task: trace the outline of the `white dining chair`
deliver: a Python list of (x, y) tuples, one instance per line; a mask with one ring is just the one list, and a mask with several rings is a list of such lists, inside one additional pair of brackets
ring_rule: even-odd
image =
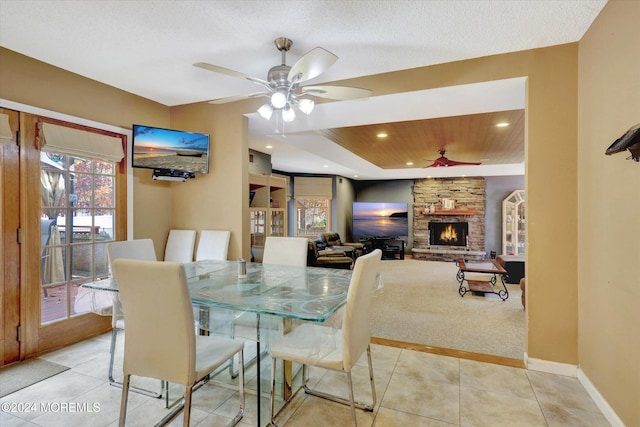
[[(183, 402), (172, 409), (157, 425), (168, 423), (182, 411), (184, 416), (183, 425), (189, 427), (192, 396), (194, 388), (204, 380), (208, 380), (210, 374), (238, 354), (242, 360), (244, 344), (243, 340), (214, 336), (195, 335), (191, 300), (184, 267), (181, 263), (119, 259), (113, 262), (113, 272), (119, 286), (119, 292), (127, 322), (123, 370), (124, 374), (120, 412), (119, 426), (125, 425), (131, 375), (154, 378), (186, 386)], [(240, 363), (238, 380), (239, 410), (230, 424), (234, 425), (243, 418), (245, 400), (244, 391), (244, 367)], [(159, 322), (160, 317), (165, 321)]]
[(182, 263), (188, 263), (193, 261), (193, 256), (196, 234), (196, 230), (182, 230), (172, 229), (169, 233), (165, 249), (164, 260)]
[(265, 264), (289, 265), (296, 266), (306, 266), (307, 262), (308, 242), (308, 238), (268, 236), (265, 242), (262, 263)]
[[(272, 357), (271, 378), (271, 425), (275, 426), (275, 390), (276, 360), (285, 360), (303, 364), (303, 386), (306, 393), (350, 405), (353, 426), (357, 426), (355, 407), (372, 412), (377, 400), (372, 366), (370, 344), (370, 304), (376, 285), (376, 279), (382, 252), (377, 249), (356, 259), (347, 295), (347, 299), (341, 329), (337, 330), (331, 327), (320, 324), (304, 323), (275, 342), (271, 343), (269, 352)], [(346, 373), (349, 398), (348, 399), (310, 389), (308, 383), (308, 365)], [(372, 404), (366, 404), (354, 401), (354, 396), (351, 371), (365, 350), (367, 355), (372, 397)]]
[(227, 260), (228, 249), (230, 240), (230, 231), (224, 230), (202, 230), (198, 244), (196, 254), (196, 261), (209, 259), (210, 260)]
[[(308, 239), (303, 238), (272, 236), (268, 236), (265, 242), (262, 263), (264, 265), (275, 265), (306, 266), (307, 262)], [(232, 335), (235, 336), (237, 327), (243, 327), (247, 336), (252, 334), (255, 336), (275, 333), (279, 334), (283, 327), (283, 323), (282, 319), (274, 316), (265, 315), (261, 316), (251, 312), (245, 312), (243, 313), (237, 313), (232, 323)], [(246, 367), (258, 360), (257, 359), (265, 354), (268, 348), (268, 344), (262, 346), (262, 350), (256, 352), (256, 356), (250, 360), (245, 362)]]
[[(152, 261), (157, 261), (154, 245), (152, 239), (140, 239), (136, 240), (120, 241), (112, 242), (107, 244), (107, 253), (111, 270), (113, 273), (113, 262), (118, 259), (128, 259)], [(112, 314), (112, 330), (110, 348), (110, 359), (108, 373), (109, 384), (117, 387), (121, 387), (122, 383), (114, 379), (113, 371), (118, 331), (125, 330), (125, 322), (121, 304), (118, 299), (113, 305)], [(161, 392), (154, 392), (149, 390), (136, 387), (132, 387), (133, 391), (154, 397), (161, 397), (164, 390), (164, 383), (161, 383)]]

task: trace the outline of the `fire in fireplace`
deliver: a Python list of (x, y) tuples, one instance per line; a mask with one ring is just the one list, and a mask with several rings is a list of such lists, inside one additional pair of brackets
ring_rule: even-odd
[(468, 222), (429, 222), (430, 236), (430, 245), (453, 246), (467, 246)]

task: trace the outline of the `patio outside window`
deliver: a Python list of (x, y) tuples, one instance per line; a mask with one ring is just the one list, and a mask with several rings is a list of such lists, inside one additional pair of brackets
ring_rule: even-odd
[(66, 319), (76, 314), (73, 309), (73, 302), (78, 288), (82, 283), (108, 277), (108, 262), (106, 250), (106, 243), (114, 240), (115, 220), (115, 180), (116, 164), (112, 162), (79, 158), (70, 155), (42, 151), (41, 156), (41, 280), (42, 287), (41, 324)]

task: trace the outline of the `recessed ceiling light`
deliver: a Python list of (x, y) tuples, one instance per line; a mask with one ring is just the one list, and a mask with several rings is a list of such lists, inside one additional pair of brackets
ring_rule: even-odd
[(509, 123), (505, 122), (501, 122), (494, 125), (497, 127), (505, 127), (509, 126)]
[(388, 134), (384, 132), (381, 132), (376, 135), (379, 138), (385, 138), (389, 135)]
[(357, 178), (358, 176), (359, 175), (355, 174), (354, 177)]
[(268, 149), (272, 149), (274, 147), (271, 145), (266, 145), (267, 150)]
[(323, 165), (324, 168), (328, 168), (330, 166), (326, 165)]
[(405, 165), (409, 166), (412, 166), (414, 163), (410, 161), (405, 163), (407, 164)]

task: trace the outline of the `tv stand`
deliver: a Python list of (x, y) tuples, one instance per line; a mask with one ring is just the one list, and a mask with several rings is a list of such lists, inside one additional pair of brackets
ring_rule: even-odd
[(153, 169), (153, 180), (158, 180), (173, 181), (184, 182), (188, 179), (195, 178), (195, 173), (191, 172), (169, 169)]
[(372, 237), (361, 240), (365, 248), (367, 253), (379, 248), (382, 252), (382, 259), (384, 260), (397, 259), (404, 260), (404, 250), (405, 242), (397, 237), (385, 236), (381, 236), (379, 237)]

